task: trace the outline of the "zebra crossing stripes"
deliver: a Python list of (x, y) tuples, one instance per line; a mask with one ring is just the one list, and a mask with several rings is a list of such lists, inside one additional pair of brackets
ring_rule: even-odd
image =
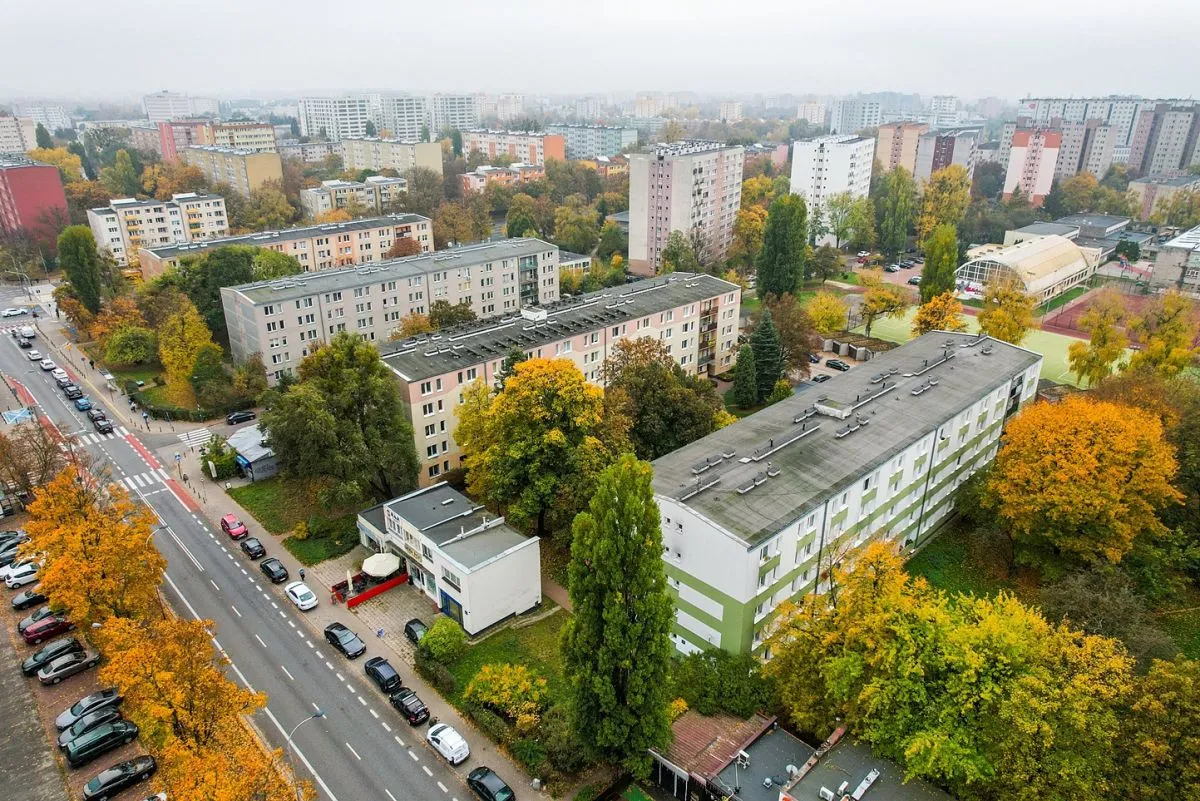
[(77, 435), (76, 439), (81, 443), (86, 444), (94, 444), (98, 443), (102, 440), (110, 440), (124, 437), (130, 433), (125, 427), (116, 427), (112, 433), (105, 434), (95, 433), (86, 433)]
[(165, 482), (169, 476), (162, 468), (150, 471), (123, 477), (125, 478), (115, 479), (115, 483), (132, 492), (139, 490), (144, 490)]
[(205, 427), (178, 434), (178, 438), (185, 444), (189, 446), (202, 445), (208, 442), (212, 435), (207, 427)]

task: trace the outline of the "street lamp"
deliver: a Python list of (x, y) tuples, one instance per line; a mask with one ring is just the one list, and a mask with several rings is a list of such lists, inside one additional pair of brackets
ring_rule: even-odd
[[(292, 743), (292, 739), (297, 730), (306, 723), (314, 719), (325, 717), (325, 713), (318, 708), (314, 713), (297, 723), (287, 735), (285, 746), (285, 754), (287, 752), (294, 778), (296, 774), (294, 762), (291, 762), (290, 752)], [(301, 796), (301, 788), (297, 782), (297, 797), (298, 801), (302, 801)]]

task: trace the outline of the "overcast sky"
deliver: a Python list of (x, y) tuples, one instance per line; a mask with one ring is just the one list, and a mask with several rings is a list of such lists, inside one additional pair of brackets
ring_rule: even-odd
[(591, 93), (672, 90), (724, 93), (783, 92), (833, 94), (880, 90), (1015, 99), (1025, 94), (1139, 94), (1149, 96), (1191, 96), (1200, 92), (1200, 2), (1190, 0), (1056, 0), (974, 3), (961, 0), (609, 0), (339, 0), (61, 0), (53, 4), (16, 0), (7, 4), (0, 27), (0, 97), (36, 96), (127, 100), (161, 89), (224, 97), (363, 89), (548, 93)]

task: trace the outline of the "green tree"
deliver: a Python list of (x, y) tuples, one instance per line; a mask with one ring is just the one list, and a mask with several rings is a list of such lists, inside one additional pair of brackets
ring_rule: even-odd
[(796, 291), (802, 278), (806, 275), (807, 229), (807, 207), (803, 198), (799, 195), (787, 194), (776, 198), (771, 204), (763, 237), (763, 245), (755, 263), (757, 274), (757, 292), (763, 297), (770, 295), (778, 296)]
[(324, 493), (327, 500), (343, 504), (368, 500), (385, 501), (410, 490), (416, 485), (418, 466), (411, 429), (398, 386), (375, 347), (349, 332), (340, 333), (301, 362), (298, 383), (273, 397), (260, 422), (285, 474), (326, 479), (329, 484)]
[(1124, 257), (1131, 262), (1139, 260), (1141, 256), (1141, 252), (1139, 244), (1135, 241), (1131, 240), (1121, 240), (1116, 246), (1114, 250), (1115, 255)]
[(1200, 682), (1200, 661), (1180, 656), (1171, 661), (1155, 661), (1145, 676), (1141, 677), (1130, 697), (1128, 709), (1123, 711), (1121, 735), (1113, 750), (1120, 756), (1113, 798), (1138, 798), (1147, 801), (1165, 801), (1194, 800), (1200, 783)]
[(53, 149), (55, 145), (52, 137), (49, 131), (40, 122), (36, 124), (35, 139), (37, 148)]
[(774, 326), (777, 331), (783, 362), (784, 375), (790, 372), (797, 371), (807, 375), (809, 371), (809, 355), (819, 350), (817, 336), (813, 322), (805, 310), (793, 295), (787, 294), (767, 302), (765, 306), (770, 312)]
[(506, 220), (506, 236), (511, 237), (520, 237), (535, 236), (539, 234), (534, 214), (534, 199), (526, 194), (521, 193), (513, 196), (508, 209)]
[(407, 190), (403, 196), (403, 210), (431, 218), (435, 217), (438, 208), (445, 200), (442, 175), (431, 169), (423, 167), (416, 167), (404, 173), (407, 183)]
[(765, 307), (761, 319), (750, 337), (749, 344), (754, 353), (754, 359), (756, 370), (756, 396), (758, 401), (763, 401), (771, 394), (777, 381), (783, 376), (785, 367), (779, 334), (774, 322), (770, 307)]
[(514, 345), (506, 355), (496, 376), (497, 386), (502, 389), (505, 385), (506, 380), (515, 372), (516, 366), (531, 357), (522, 349)]
[(874, 201), (877, 215), (880, 246), (889, 260), (894, 260), (907, 248), (909, 234), (914, 225), (917, 202), (917, 186), (911, 175), (905, 168), (898, 166), (887, 173), (881, 178), (878, 196)]
[(627, 454), (599, 475), (589, 509), (574, 520), (569, 580), (573, 612), (562, 632), (563, 667), (573, 696), (570, 707), (572, 726), (595, 756), (620, 764), (638, 776), (647, 776), (651, 763), (648, 749), (664, 747), (672, 739), (668, 715), (668, 676), (673, 648), (670, 638), (675, 612), (667, 590), (658, 507), (653, 498), (651, 466)]
[(868, 196), (855, 201), (851, 210), (849, 222), (851, 232), (850, 243), (853, 248), (862, 251), (871, 251), (876, 245), (876, 217), (873, 202)]
[(207, 343), (197, 351), (189, 378), (201, 406), (207, 408), (218, 408), (229, 400), (231, 384), (222, 364), (222, 349), (213, 343)]
[(676, 230), (671, 232), (661, 254), (661, 273), (680, 272), (699, 272), (701, 268), (697, 255), (689, 238), (682, 231)]
[(436, 661), (443, 664), (449, 664), (458, 658), (466, 648), (466, 635), (461, 626), (452, 619), (446, 616), (439, 616), (419, 642), (419, 648), (427, 653)]
[(139, 170), (134, 166), (132, 157), (128, 151), (121, 149), (116, 152), (112, 166), (103, 168), (100, 173), (100, 180), (104, 187), (115, 197), (134, 197), (142, 190)]
[(184, 257), (176, 269), (157, 279), (155, 283), (172, 284), (184, 292), (199, 312), (218, 343), (228, 344), (228, 331), (220, 295), (221, 288), (248, 283), (255, 280), (255, 264), (259, 249), (243, 245), (231, 245), (207, 251), (200, 255)]
[(147, 363), (153, 360), (157, 353), (157, 341), (154, 331), (140, 326), (125, 326), (116, 330), (108, 337), (105, 347), (105, 360), (115, 366), (126, 366)]
[(825, 204), (827, 221), (829, 231), (835, 238), (835, 247), (840, 248), (845, 241), (849, 240), (853, 231), (853, 212), (856, 201), (849, 192), (841, 192), (828, 197)]
[(430, 305), (428, 319), (435, 329), (462, 325), (473, 322), (477, 319), (469, 301), (464, 301), (453, 305), (445, 300), (435, 300)]
[(816, 249), (810, 262), (810, 270), (812, 278), (819, 278), (823, 285), (828, 279), (838, 277), (843, 272), (843, 264), (840, 252), (836, 249), (828, 245), (822, 245)]
[(58, 263), (64, 272), (77, 298), (90, 313), (95, 314), (99, 312), (101, 303), (101, 270), (100, 259), (92, 233), (89, 227), (85, 225), (68, 226), (59, 236), (57, 242)]
[(278, 182), (270, 181), (251, 191), (242, 211), (243, 217), (238, 226), (255, 231), (274, 230), (288, 227), (299, 216), (296, 208), (291, 205)]
[(555, 242), (565, 249), (582, 254), (590, 254), (599, 240), (599, 226), (598, 215), (582, 196), (574, 195), (567, 199), (567, 202), (556, 210), (554, 236)]
[(273, 250), (265, 248), (258, 248), (252, 258), (252, 275), (254, 281), (264, 281), (298, 274), (303, 271), (298, 261), (295, 257)]
[(963, 165), (952, 164), (934, 172), (925, 187), (922, 202), (922, 210), (918, 225), (918, 239), (923, 243), (936, 228), (942, 225), (949, 225), (955, 228), (960, 224), (970, 203), (971, 179)]
[(958, 265), (958, 242), (955, 227), (949, 224), (940, 224), (933, 228), (925, 240), (925, 264), (921, 274), (920, 293), (921, 302), (926, 303), (935, 297), (956, 288), (956, 272)]
[(600, 236), (596, 251), (596, 256), (602, 259), (609, 259), (615, 254), (626, 255), (628, 250), (628, 238), (617, 223), (607, 220), (600, 229)]
[(758, 383), (754, 352), (750, 345), (746, 344), (740, 348), (734, 367), (734, 382), (731, 390), (734, 403), (740, 408), (744, 409), (753, 407), (757, 404), (758, 396)]
[(983, 333), (996, 339), (1014, 344), (1019, 344), (1033, 325), (1035, 300), (1026, 293), (1023, 282), (1015, 278), (997, 278), (986, 285), (983, 300), (983, 308), (977, 317), (980, 328)]

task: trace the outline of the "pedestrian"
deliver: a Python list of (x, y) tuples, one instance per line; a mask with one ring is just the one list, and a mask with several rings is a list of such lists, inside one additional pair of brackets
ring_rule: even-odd
[(89, 365), (94, 371), (95, 367), (95, 363), (94, 359), (89, 359)]
[(300, 568), (298, 572), (299, 572), (299, 577), (302, 582), (305, 578), (306, 572), (304, 568)]
[(376, 635), (378, 638), (383, 638), (384, 634), (385, 633), (383, 628), (381, 628), (377, 630)]

